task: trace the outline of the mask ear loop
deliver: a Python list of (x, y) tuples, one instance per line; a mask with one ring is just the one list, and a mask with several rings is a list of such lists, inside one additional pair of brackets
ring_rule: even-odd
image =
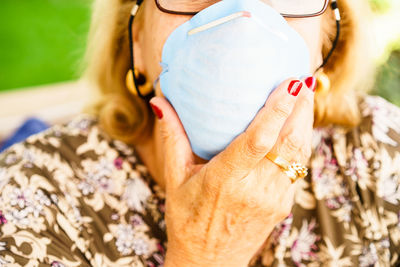
[(148, 102), (149, 102), (151, 98), (155, 96), (154, 92), (154, 88), (151, 92), (144, 95), (140, 92), (139, 87), (140, 85), (137, 78), (136, 77), (135, 73), (134, 56), (134, 50), (133, 39), (132, 28), (134, 19), (137, 13), (139, 8), (143, 1), (144, 0), (137, 0), (133, 8), (132, 8), (128, 26), (129, 38), (130, 59), (130, 72), (132, 76), (133, 83), (137, 93), (137, 95)]
[(329, 59), (332, 55), (334, 51), (337, 46), (339, 40), (340, 34), (340, 24), (341, 18), (339, 9), (336, 0), (332, 0), (331, 5), (332, 10), (334, 11), (336, 22), (336, 35), (334, 40), (332, 44), (332, 47), (328, 54), (323, 61), (323, 63), (318, 68), (316, 71), (317, 72), (324, 67), (327, 63)]

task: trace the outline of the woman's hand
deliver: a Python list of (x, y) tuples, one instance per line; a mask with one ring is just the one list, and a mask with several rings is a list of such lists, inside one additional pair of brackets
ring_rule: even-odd
[[(164, 148), (165, 165), (164, 174), (166, 182), (166, 220), (168, 240), (168, 246), (165, 267), (186, 266), (247, 266), (250, 260), (264, 242), (276, 224), (283, 220), (291, 211), (295, 186), (276, 164), (264, 157), (270, 150), (290, 161), (297, 161), (306, 164), (311, 153), (311, 141), (313, 121), (313, 112), (315, 79), (309, 78), (304, 82), (293, 80), (287, 80), (272, 93), (247, 130), (236, 138), (228, 147), (206, 164), (196, 164), (188, 139), (175, 111), (165, 98), (157, 97), (151, 100), (152, 104), (161, 110), (163, 116), (160, 122)], [(303, 86), (297, 96), (292, 95), (298, 86)]]

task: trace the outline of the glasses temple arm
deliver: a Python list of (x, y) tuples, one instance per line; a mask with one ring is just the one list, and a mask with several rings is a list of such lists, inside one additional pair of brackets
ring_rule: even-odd
[(323, 63), (319, 67), (317, 70), (317, 71), (324, 67), (327, 63), (329, 59), (332, 55), (334, 51), (337, 46), (339, 40), (340, 34), (340, 24), (341, 18), (339, 9), (336, 0), (332, 0), (331, 5), (332, 10), (334, 11), (336, 23), (336, 35), (334, 41), (333, 39), (332, 47), (329, 52), (327, 56), (324, 58)]

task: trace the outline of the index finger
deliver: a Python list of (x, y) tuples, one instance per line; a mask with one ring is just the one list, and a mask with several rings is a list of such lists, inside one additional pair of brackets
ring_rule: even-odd
[(247, 175), (265, 156), (269, 152), (276, 142), (280, 132), (283, 126), (290, 115), (295, 105), (297, 96), (304, 85), (300, 80), (290, 79), (282, 83), (279, 87), (274, 90), (267, 100), (264, 106), (260, 110), (255, 118), (249, 126), (246, 131), (241, 134), (223, 151), (210, 161), (208, 168), (215, 168), (215, 170), (226, 178), (230, 177), (239, 179)]

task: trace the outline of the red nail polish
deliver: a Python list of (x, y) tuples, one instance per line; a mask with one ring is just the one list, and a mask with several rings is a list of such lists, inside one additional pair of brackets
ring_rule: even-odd
[(298, 80), (293, 80), (289, 85), (288, 90), (289, 94), (294, 95), (292, 96), (297, 96), (299, 93), (302, 87), (302, 82)]
[(161, 109), (155, 105), (151, 103), (150, 104), (154, 114), (156, 115), (158, 119), (162, 119), (163, 118), (163, 114)]
[(251, 13), (247, 11), (243, 11), (242, 14), (243, 17), (247, 17), (250, 18), (251, 17)]
[(315, 92), (316, 86), (316, 78), (312, 76), (309, 77), (305, 79), (305, 83), (310, 90), (314, 92)]

